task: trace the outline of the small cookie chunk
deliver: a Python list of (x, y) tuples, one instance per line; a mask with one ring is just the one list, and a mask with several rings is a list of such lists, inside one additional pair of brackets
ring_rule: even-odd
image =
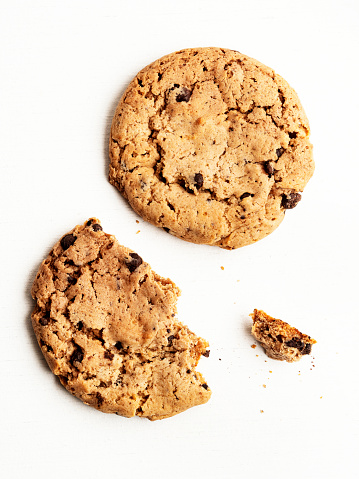
[(201, 355), (207, 356), (207, 342), (193, 333), (185, 326), (176, 320), (176, 303), (180, 291), (173, 282), (157, 275), (139, 255), (120, 245), (114, 236), (104, 233), (98, 220), (92, 217), (82, 226), (77, 226), (57, 242), (47, 258), (41, 264), (32, 288), (32, 297), (37, 301), (32, 316), (32, 323), (39, 344), (49, 366), (65, 388), (85, 403), (103, 412), (112, 413), (127, 417), (142, 416), (153, 420), (167, 418), (194, 406), (208, 402), (211, 392), (204, 378), (195, 369)]
[(308, 121), (297, 95), (287, 82), (268, 67), (236, 51), (217, 48), (193, 48), (176, 52), (159, 59), (139, 72), (128, 87), (117, 107), (111, 127), (109, 180), (128, 200), (134, 210), (146, 220), (174, 235), (190, 242), (215, 245), (228, 249), (232, 249), (253, 243), (271, 233), (282, 221), (287, 210), (295, 207), (301, 199), (300, 193), (312, 175), (314, 168)]
[(292, 362), (300, 360), (303, 355), (311, 354), (312, 345), (317, 342), (309, 336), (301, 333), (300, 331), (283, 321), (271, 317), (264, 312), (260, 310), (255, 309), (251, 316), (253, 320), (252, 334), (263, 347), (266, 353), (270, 358)]

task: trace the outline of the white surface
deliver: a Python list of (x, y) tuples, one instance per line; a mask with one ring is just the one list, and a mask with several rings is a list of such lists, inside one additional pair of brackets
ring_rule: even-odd
[[(358, 1), (264, 1), (100, 1), (12, 1), (1, 1), (0, 30), (1, 73), (0, 77), (1, 231), (2, 270), (1, 277), (1, 475), (5, 478), (35, 477), (222, 478), (357, 478), (358, 428), (359, 424), (357, 355), (358, 319), (358, 107)], [(274, 68), (297, 90), (310, 120), (317, 169), (296, 209), (288, 212), (282, 225), (272, 235), (254, 245), (233, 252), (185, 243), (139, 219), (107, 180), (109, 128), (114, 109), (128, 82), (141, 68), (166, 53), (191, 46), (219, 46), (238, 50)], [(210, 359), (201, 359), (199, 365), (214, 393), (209, 403), (167, 420), (153, 422), (106, 415), (83, 405), (63, 389), (47, 368), (30, 327), (31, 300), (30, 287), (39, 264), (60, 236), (92, 215), (100, 218), (105, 231), (115, 234), (121, 243), (137, 251), (158, 273), (174, 280), (182, 290), (178, 317), (211, 343)], [(314, 356), (292, 365), (267, 359), (260, 347), (253, 349), (249, 313), (258, 308), (283, 319), (319, 340), (313, 349)]]

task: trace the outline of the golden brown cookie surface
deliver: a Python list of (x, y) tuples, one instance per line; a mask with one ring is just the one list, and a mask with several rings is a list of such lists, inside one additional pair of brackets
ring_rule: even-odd
[(282, 221), (286, 209), (292, 209), (301, 198), (300, 193), (314, 172), (308, 121), (295, 91), (273, 70), (238, 52), (216, 48), (199, 48), (179, 51), (161, 58), (139, 72), (127, 89), (118, 105), (113, 119), (110, 142), (110, 180), (128, 200), (134, 210), (146, 220), (185, 240), (233, 249), (255, 242), (272, 232)]
[(147, 417), (152, 420), (170, 417), (191, 407), (207, 402), (211, 393), (204, 379), (195, 369), (201, 355), (208, 355), (207, 342), (198, 337), (176, 319), (176, 302), (180, 292), (173, 282), (157, 275), (139, 255), (119, 244), (115, 237), (104, 233), (97, 219), (92, 218), (82, 226), (77, 226), (57, 243), (40, 267), (32, 288), (32, 295), (37, 304), (32, 315), (32, 324), (41, 349), (51, 369), (69, 391), (84, 402), (104, 412), (113, 413), (128, 417), (136, 415)]

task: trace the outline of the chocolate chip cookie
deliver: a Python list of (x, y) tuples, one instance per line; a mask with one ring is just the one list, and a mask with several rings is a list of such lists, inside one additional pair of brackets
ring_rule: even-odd
[(313, 173), (314, 167), (308, 121), (297, 95), (287, 82), (268, 67), (236, 51), (217, 48), (192, 48), (170, 54), (154, 62), (139, 72), (128, 87), (117, 107), (112, 124), (110, 143), (110, 182), (115, 185), (139, 215), (168, 232), (188, 241), (234, 249), (257, 241), (272, 232), (283, 220), (286, 210), (294, 208), (301, 199), (301, 192)]
[(251, 316), (253, 320), (252, 333), (263, 347), (266, 353), (270, 358), (292, 362), (300, 360), (303, 355), (307, 355), (311, 353), (312, 346), (317, 341), (309, 336), (302, 333), (297, 329), (291, 326), (287, 323), (281, 320), (273, 318), (263, 311), (255, 309)]
[(114, 236), (104, 233), (98, 220), (92, 217), (82, 226), (77, 226), (59, 240), (40, 267), (32, 288), (32, 295), (36, 302), (32, 317), (32, 323), (39, 344), (49, 366), (65, 388), (85, 403), (103, 412), (129, 417), (136, 415), (146, 417), (152, 420), (167, 418), (194, 406), (208, 402), (211, 392), (204, 378), (195, 369), (201, 355), (209, 357), (208, 342), (198, 337), (176, 319), (176, 303), (180, 291), (172, 281), (158, 276), (141, 257), (129, 249), (120, 245)]

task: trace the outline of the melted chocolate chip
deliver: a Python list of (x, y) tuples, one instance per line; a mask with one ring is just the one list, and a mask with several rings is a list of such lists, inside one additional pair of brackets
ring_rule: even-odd
[(121, 342), (119, 341), (115, 343), (115, 348), (119, 350), (122, 350), (123, 348), (123, 346)]
[(188, 373), (186, 374), (188, 374), (192, 373), (191, 372), (190, 368), (189, 370), (188, 368), (186, 372)]
[(168, 328), (166, 328), (167, 333), (170, 333), (172, 331)]
[(80, 347), (77, 347), (77, 349), (75, 349), (71, 356), (70, 362), (73, 364), (75, 363), (73, 362), (82, 362), (84, 357), (84, 354)]
[(293, 139), (297, 137), (297, 132), (289, 132), (289, 136), (292, 140)]
[(80, 321), (77, 323), (77, 327), (80, 332), (83, 328), (83, 323), (84, 322)]
[(270, 178), (272, 174), (273, 176), (274, 170), (274, 169), (270, 161), (266, 161), (264, 164), (264, 168), (265, 172), (269, 175)]
[(208, 386), (205, 382), (204, 384), (201, 384), (201, 385), (204, 389), (208, 390)]
[(286, 150), (282, 147), (278, 149), (276, 149), (276, 152), (277, 158), (280, 158), (284, 152)]
[(243, 193), (240, 197), (241, 200), (245, 198), (250, 197), (251, 195), (250, 193), (246, 192), (247, 193)]
[(304, 345), (302, 341), (298, 338), (294, 338), (290, 340), (286, 342), (285, 341), (286, 346), (296, 348), (300, 350), (303, 349)]
[(195, 184), (193, 185), (198, 189), (200, 189), (203, 185), (203, 175), (200, 173), (196, 173), (194, 177)]
[(171, 345), (173, 340), (175, 339), (175, 336), (174, 335), (170, 335), (168, 338), (168, 344)]
[(165, 227), (163, 227), (163, 231), (164, 229), (168, 234), (170, 230), (168, 229), (170, 228)]
[(208, 358), (210, 354), (210, 350), (207, 350), (203, 353), (202, 354), (203, 356)]
[(40, 325), (45, 326), (49, 324), (50, 320), (48, 317), (41, 317), (39, 320)]
[(191, 90), (190, 90), (185, 87), (183, 87), (181, 93), (177, 94), (176, 99), (177, 102), (188, 102), (190, 99), (192, 93)]
[(303, 350), (302, 349), (302, 354), (304, 355), (309, 354), (311, 353), (312, 345), (310, 343), (306, 343)]
[(68, 249), (71, 245), (73, 245), (76, 240), (76, 238), (75, 236), (71, 234), (67, 234), (62, 238), (60, 242), (61, 246), (64, 250)]
[(86, 224), (88, 226), (90, 226), (91, 225), (93, 221), (92, 220), (88, 220)]
[(246, 218), (245, 215), (241, 215), (240, 218), (240, 219), (244, 220)]
[(95, 232), (100, 231), (104, 230), (103, 229), (101, 225), (96, 223), (96, 224), (93, 225), (92, 228)]
[(130, 253), (131, 259), (132, 257), (131, 261), (127, 262), (127, 266), (129, 270), (131, 273), (133, 272), (141, 265), (143, 261), (141, 257), (136, 253)]
[(286, 209), (291, 209), (295, 207), (299, 202), (301, 199), (301, 194), (299, 193), (291, 193), (289, 196), (285, 195), (282, 196), (282, 207)]
[(107, 351), (105, 351), (104, 356), (105, 360), (106, 359), (112, 360), (114, 357), (114, 356), (111, 352)]

